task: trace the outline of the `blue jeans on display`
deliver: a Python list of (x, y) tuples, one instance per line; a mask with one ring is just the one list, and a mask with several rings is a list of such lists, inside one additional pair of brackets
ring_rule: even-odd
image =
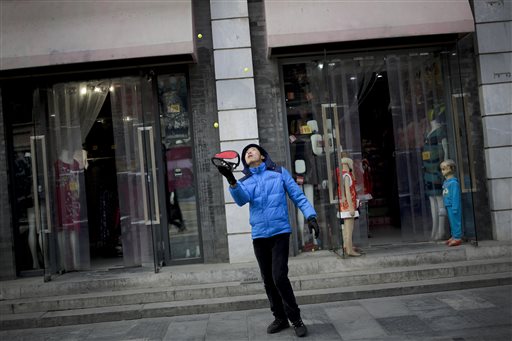
[(276, 318), (284, 320), (289, 319), (292, 323), (300, 320), (300, 310), (297, 304), (288, 276), (289, 233), (286, 233), (273, 236), (269, 238), (259, 238), (253, 240), (253, 248), (258, 262), (266, 293), (270, 304), (270, 308)]

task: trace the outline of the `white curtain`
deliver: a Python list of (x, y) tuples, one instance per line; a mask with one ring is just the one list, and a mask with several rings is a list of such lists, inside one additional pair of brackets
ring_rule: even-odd
[(56, 227), (58, 233), (59, 257), (58, 268), (66, 271), (87, 269), (90, 267), (89, 258), (88, 231), (84, 165), (85, 160), (82, 151), (82, 145), (87, 135), (91, 129), (102, 107), (109, 90), (110, 81), (93, 81), (91, 82), (75, 82), (55, 84), (48, 92), (49, 124), (49, 140), (52, 147), (49, 152), (50, 166), (55, 177), (55, 202), (57, 214)]
[(49, 95), (50, 99), (50, 109), (52, 117), (61, 124), (65, 128), (77, 128), (81, 131), (79, 135), (83, 144), (94, 123), (103, 105), (110, 88), (110, 81), (106, 80), (99, 81), (77, 82), (55, 84)]
[(81, 134), (82, 142), (84, 142), (98, 115), (108, 94), (110, 83), (109, 81), (99, 81), (95, 82), (79, 83), (78, 109), (79, 113)]

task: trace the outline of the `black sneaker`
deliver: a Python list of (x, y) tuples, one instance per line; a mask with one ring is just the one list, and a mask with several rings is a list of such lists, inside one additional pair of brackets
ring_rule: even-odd
[(284, 320), (276, 318), (267, 328), (267, 333), (270, 334), (276, 333), (281, 331), (282, 330), (287, 328), (290, 326), (287, 320)]
[(295, 331), (297, 337), (303, 337), (307, 335), (307, 328), (304, 324), (302, 320), (299, 320), (293, 323), (293, 324)]

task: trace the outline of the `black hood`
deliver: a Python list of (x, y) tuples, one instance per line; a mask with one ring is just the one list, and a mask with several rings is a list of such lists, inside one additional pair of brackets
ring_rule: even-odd
[(251, 173), (247, 164), (245, 160), (245, 155), (247, 151), (249, 148), (253, 147), (257, 148), (260, 152), (263, 157), (264, 155), (264, 162), (265, 164), (267, 169), (272, 169), (272, 170), (276, 168), (276, 164), (272, 161), (267, 151), (260, 146), (256, 144), (250, 144), (245, 147), (244, 148), (242, 152), (241, 157), (244, 168), (242, 172), (246, 175), (250, 175)]

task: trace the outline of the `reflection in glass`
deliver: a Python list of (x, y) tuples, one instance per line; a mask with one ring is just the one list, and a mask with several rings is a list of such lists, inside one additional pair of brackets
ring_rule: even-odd
[(162, 75), (158, 77), (158, 88), (162, 151), (165, 167), (165, 196), (166, 200), (165, 207), (167, 215), (171, 260), (201, 258), (201, 253), (198, 224), (194, 177), (193, 156), (193, 141), (191, 136), (190, 119), (188, 108), (188, 98), (187, 83), (185, 75)]
[(12, 189), (14, 199), (12, 203), (14, 209), (13, 214), (13, 219), (16, 253), (16, 265), (19, 272), (42, 269), (43, 265), (42, 243), (40, 230), (36, 227), (33, 192), (33, 181), (32, 158), (30, 138), (33, 134), (32, 107), (32, 95), (30, 91), (20, 91), (16, 89), (7, 88), (2, 91), (3, 98), (4, 116), (9, 118), (8, 124), (10, 125), (12, 133), (12, 149), (13, 166), (12, 173), (14, 177)]

